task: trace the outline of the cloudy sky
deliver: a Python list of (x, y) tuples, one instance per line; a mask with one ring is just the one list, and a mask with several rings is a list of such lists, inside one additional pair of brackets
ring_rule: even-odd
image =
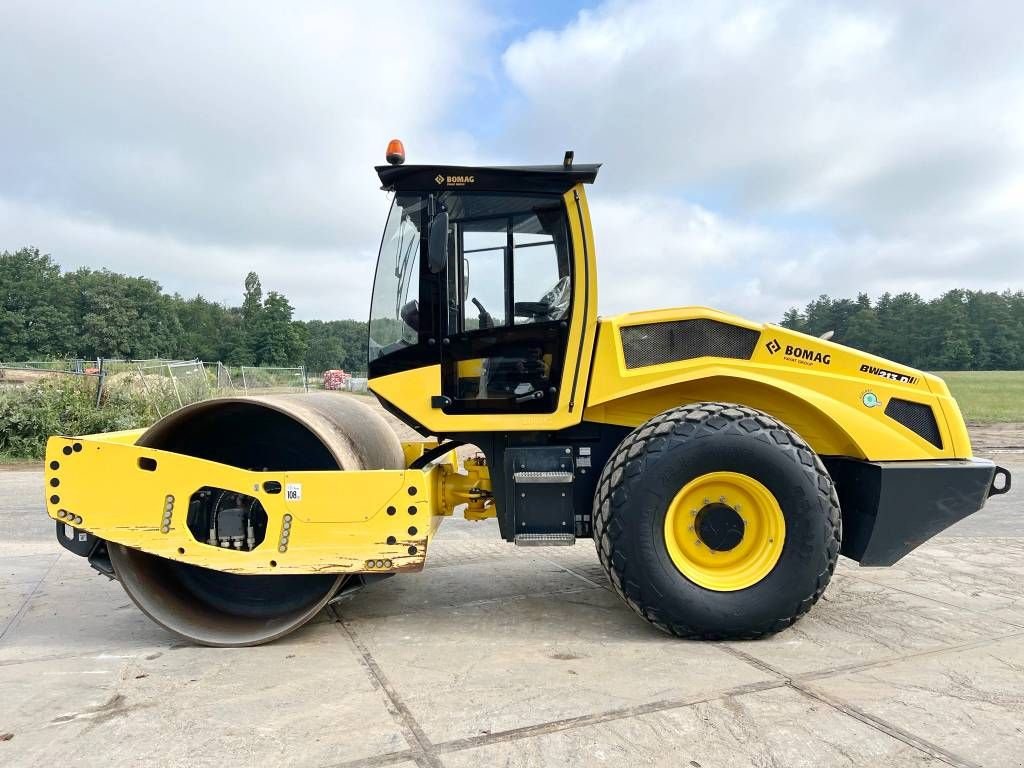
[(258, 270), (265, 288), (285, 292), (302, 318), (364, 318), (387, 200), (373, 172), (390, 137), (403, 138), (411, 163), (557, 163), (568, 147), (580, 162), (605, 163), (590, 197), (596, 227), (602, 314), (701, 302), (767, 321), (817, 295), (912, 290), (931, 296), (950, 287), (1024, 289), (1024, 3), (921, 0), (836, 2), (490, 2), (194, 2), (2, 0), (0, 21), (0, 250), (35, 244), (67, 268), (100, 267), (156, 278), (167, 290), (238, 304), (245, 272)]

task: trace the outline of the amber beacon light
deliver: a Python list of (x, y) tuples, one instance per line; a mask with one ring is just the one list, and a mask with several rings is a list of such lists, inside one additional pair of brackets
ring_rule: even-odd
[(388, 144), (386, 151), (386, 161), (392, 165), (400, 165), (404, 163), (405, 159), (405, 152), (404, 147), (401, 141), (397, 139), (392, 139)]

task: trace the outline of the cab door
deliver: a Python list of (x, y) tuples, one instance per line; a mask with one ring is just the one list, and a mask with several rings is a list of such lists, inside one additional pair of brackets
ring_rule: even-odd
[(562, 197), (474, 195), (472, 203), (462, 206), (462, 216), (449, 214), (453, 248), (449, 262), (447, 329), (442, 342), (442, 409), (445, 415), (551, 413), (557, 410), (564, 369), (572, 310), (573, 261)]

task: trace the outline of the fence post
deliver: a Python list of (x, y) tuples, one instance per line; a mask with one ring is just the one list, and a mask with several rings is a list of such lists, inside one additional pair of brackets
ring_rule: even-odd
[(233, 389), (233, 384), (231, 380), (230, 374), (227, 369), (221, 361), (217, 361), (217, 387), (218, 393), (224, 389)]
[(150, 390), (149, 385), (142, 367), (140, 363), (136, 366), (140, 379), (147, 396), (157, 412), (158, 418), (162, 418), (162, 411), (158, 402), (158, 398), (154, 398)]
[(179, 408), (183, 407), (182, 401), (178, 389), (177, 383), (170, 365), (168, 363), (167, 367), (168, 371), (168, 375), (171, 380), (177, 400), (179, 404)]
[(208, 399), (213, 395), (205, 366), (205, 362), (197, 359), (196, 363), (200, 374), (200, 380), (202, 383), (202, 392), (197, 394), (204, 399)]
[(105, 371), (104, 360), (100, 358), (99, 363), (98, 383), (95, 406), (98, 408), (101, 404), (102, 397), (105, 380)]

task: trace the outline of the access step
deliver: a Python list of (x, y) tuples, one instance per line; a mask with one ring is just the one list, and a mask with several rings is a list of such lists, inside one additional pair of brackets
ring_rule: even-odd
[(572, 483), (574, 479), (573, 473), (566, 471), (519, 471), (514, 473), (513, 477), (516, 484), (565, 484)]
[(531, 547), (548, 546), (569, 546), (575, 544), (575, 535), (571, 533), (524, 533), (515, 535), (514, 542), (516, 546), (527, 546)]
[(574, 515), (575, 483), (576, 478), (573, 452), (570, 446), (527, 446), (507, 449), (505, 453), (506, 476), (513, 481), (506, 486), (505, 508), (513, 511), (514, 526), (512, 540), (519, 546), (561, 546), (574, 544), (576, 529)]

